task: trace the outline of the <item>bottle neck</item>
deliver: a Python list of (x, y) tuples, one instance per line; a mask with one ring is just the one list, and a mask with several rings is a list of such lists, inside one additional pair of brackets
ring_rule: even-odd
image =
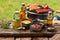
[(52, 15), (48, 15), (48, 19), (53, 19)]
[(21, 11), (25, 11), (26, 9), (25, 5), (24, 7), (23, 5), (21, 8)]

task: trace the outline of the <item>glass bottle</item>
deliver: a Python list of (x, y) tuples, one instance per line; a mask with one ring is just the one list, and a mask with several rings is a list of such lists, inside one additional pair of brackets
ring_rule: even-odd
[(20, 26), (20, 22), (19, 15), (19, 11), (16, 11), (14, 15), (14, 19), (12, 23), (14, 29), (15, 28), (19, 28)]
[(15, 20), (19, 20), (19, 11), (15, 11), (15, 13), (13, 19)]
[(25, 13), (26, 10), (25, 3), (22, 3), (21, 10), (19, 16), (20, 14), (20, 20), (25, 20), (26, 18), (26, 11)]
[(47, 24), (47, 26), (52, 27), (53, 19), (52, 15), (53, 17), (52, 13), (48, 13)]

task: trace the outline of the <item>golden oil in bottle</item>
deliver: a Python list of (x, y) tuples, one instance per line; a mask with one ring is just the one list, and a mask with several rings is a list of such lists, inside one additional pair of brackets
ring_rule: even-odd
[(19, 15), (19, 11), (16, 11), (14, 15), (14, 19), (12, 23), (14, 29), (15, 28), (19, 28), (20, 26), (20, 20)]
[(20, 21), (18, 21), (14, 20), (12, 24), (13, 24), (13, 28), (19, 28), (20, 26)]
[(22, 3), (21, 10), (19, 16), (20, 14), (20, 20), (25, 20), (26, 18), (26, 10), (25, 12), (26, 8), (24, 3)]
[(52, 13), (49, 13), (48, 15), (47, 22), (47, 26), (52, 27), (53, 20)]

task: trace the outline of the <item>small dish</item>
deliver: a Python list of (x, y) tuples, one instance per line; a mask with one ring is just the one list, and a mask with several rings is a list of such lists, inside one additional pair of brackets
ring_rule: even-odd
[(55, 32), (55, 28), (51, 27), (49, 27), (48, 26), (47, 31), (51, 32)]
[(30, 29), (30, 27), (31, 21), (29, 20), (25, 20), (23, 21), (22, 22), (22, 26), (26, 28), (26, 29)]
[(40, 23), (39, 21), (35, 21), (31, 23), (33, 24), (30, 25), (30, 30), (35, 31), (33, 32), (38, 32), (42, 31), (43, 27), (44, 27), (43, 23)]

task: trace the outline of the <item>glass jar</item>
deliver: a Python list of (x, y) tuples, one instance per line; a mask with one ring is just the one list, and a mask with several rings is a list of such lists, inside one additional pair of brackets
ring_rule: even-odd
[(19, 15), (19, 11), (15, 11), (14, 18), (12, 24), (13, 28), (19, 28), (20, 26), (20, 20)]
[(18, 28), (22, 25), (20, 25), (20, 20), (13, 20), (12, 24), (13, 26), (13, 28)]

